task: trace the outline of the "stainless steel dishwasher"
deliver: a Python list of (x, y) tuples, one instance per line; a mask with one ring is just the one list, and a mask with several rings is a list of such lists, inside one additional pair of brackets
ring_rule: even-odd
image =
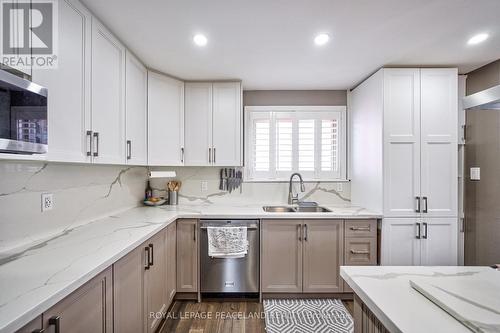
[[(200, 226), (201, 232), (200, 242), (201, 270), (201, 293), (205, 295), (209, 294), (213, 296), (217, 296), (217, 294), (231, 296), (257, 296), (259, 291), (259, 259), (260, 243), (259, 220), (201, 220)], [(248, 253), (244, 258), (212, 258), (208, 256), (208, 233), (206, 228), (210, 226), (219, 227), (235, 226), (234, 227), (242, 226), (247, 227)]]

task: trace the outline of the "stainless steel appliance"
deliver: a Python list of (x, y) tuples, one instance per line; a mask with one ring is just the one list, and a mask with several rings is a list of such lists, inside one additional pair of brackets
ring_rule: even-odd
[[(247, 296), (258, 296), (259, 286), (259, 251), (260, 245), (259, 220), (201, 220), (200, 226), (201, 230), (200, 246), (201, 260), (201, 293), (205, 295), (222, 293), (225, 295), (232, 294), (233, 297), (236, 294)], [(247, 237), (249, 245), (248, 252), (246, 256), (242, 258), (212, 258), (208, 256), (208, 243), (207, 226), (243, 226), (247, 227)]]
[(47, 152), (48, 136), (47, 101), (47, 89), (0, 69), (0, 152), (6, 153), (27, 154), (39, 154)]

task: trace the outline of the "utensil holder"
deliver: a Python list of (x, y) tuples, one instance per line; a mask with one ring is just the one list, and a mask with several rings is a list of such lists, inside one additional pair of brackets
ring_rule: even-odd
[(169, 205), (178, 205), (178, 192), (176, 191), (169, 191)]

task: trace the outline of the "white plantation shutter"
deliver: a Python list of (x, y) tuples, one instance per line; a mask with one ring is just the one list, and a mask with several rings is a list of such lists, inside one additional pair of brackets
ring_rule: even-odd
[(292, 172), (300, 172), (306, 179), (315, 180), (332, 180), (345, 179), (345, 107), (248, 107), (247, 111), (246, 162), (246, 178), (252, 180), (287, 180)]

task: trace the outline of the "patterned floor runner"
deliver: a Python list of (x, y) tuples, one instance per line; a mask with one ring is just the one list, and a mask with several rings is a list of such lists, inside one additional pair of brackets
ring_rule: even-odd
[(353, 333), (353, 320), (351, 316), (340, 300), (336, 299), (272, 299), (263, 301), (265, 315), (266, 333), (305, 333), (309, 332), (314, 333), (324, 332), (333, 333)]

